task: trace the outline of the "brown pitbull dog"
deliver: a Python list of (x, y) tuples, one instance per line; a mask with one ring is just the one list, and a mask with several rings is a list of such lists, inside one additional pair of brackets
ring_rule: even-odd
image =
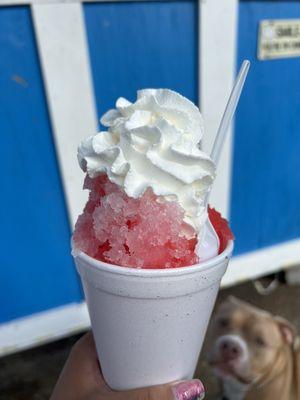
[(214, 343), (212, 350), (209, 356), (209, 362), (212, 366), (217, 376), (221, 379), (223, 388), (224, 398), (230, 400), (300, 400), (300, 344), (293, 326), (283, 318), (274, 316), (267, 312), (254, 307), (247, 303), (230, 296), (219, 308), (212, 322), (212, 328)]

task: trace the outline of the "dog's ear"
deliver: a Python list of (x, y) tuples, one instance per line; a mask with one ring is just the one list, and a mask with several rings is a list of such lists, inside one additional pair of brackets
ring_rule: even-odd
[(297, 335), (295, 327), (288, 321), (285, 319), (279, 316), (275, 316), (274, 319), (278, 326), (283, 338), (287, 344), (291, 345), (293, 344), (295, 340)]
[(226, 299), (225, 301), (236, 304), (238, 301), (239, 303), (239, 298), (238, 300), (235, 296), (231, 295), (229, 295)]
[(218, 312), (220, 310), (231, 308), (232, 308), (232, 305), (235, 305), (238, 300), (233, 296), (230, 295), (226, 297), (222, 302), (218, 304), (217, 308)]
[(253, 306), (245, 301), (238, 298), (234, 296), (230, 295), (226, 298), (225, 302), (228, 302), (230, 304), (241, 307), (245, 307), (250, 308), (248, 307), (253, 307)]
[(221, 314), (225, 313), (229, 313), (234, 309), (235, 309), (239, 300), (235, 298), (236, 297), (229, 295), (231, 296), (228, 296), (220, 303), (216, 306), (215, 317), (216, 315), (218, 316)]

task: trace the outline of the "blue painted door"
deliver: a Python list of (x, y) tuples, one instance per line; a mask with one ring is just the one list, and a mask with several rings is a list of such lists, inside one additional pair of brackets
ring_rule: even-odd
[(178, 91), (196, 103), (198, 102), (197, 33), (198, 26), (197, 19), (197, 1), (187, 0), (183, 1), (138, 2), (118, 3), (91, 3), (84, 6), (85, 17), (98, 112), (100, 117), (108, 109), (113, 107), (117, 98), (122, 96), (132, 101), (136, 98), (136, 90), (143, 88), (168, 88)]
[[(3, 149), (2, 154), (4, 172), (1, 176), (2, 195), (0, 200), (1, 224), (0, 287), (0, 323), (82, 299), (80, 287), (69, 251), (70, 233), (60, 174), (55, 153), (49, 116), (32, 22), (29, 7), (0, 7), (0, 126)], [(117, 97), (121, 95), (133, 100), (137, 89), (145, 87), (168, 87), (178, 91), (197, 103), (197, 1), (105, 3), (84, 4), (84, 11), (95, 91), (99, 115), (113, 106)]]
[[(0, 323), (83, 299), (80, 287), (69, 251), (70, 232), (58, 165), (55, 153), (50, 122), (29, 7), (13, 7), (0, 7), (0, 123), (2, 146), (2, 162), (0, 211), (1, 215), (0, 295)], [(258, 61), (256, 55), (258, 20), (265, 18), (300, 18), (300, 5), (296, 2), (241, 2), (239, 8), (238, 65), (244, 57), (252, 60), (252, 67), (239, 108), (235, 131), (231, 210), (232, 224), (237, 238), (236, 253), (242, 253), (300, 236), (300, 175), (298, 171), (300, 136), (299, 58), (271, 61)], [(114, 3), (84, 3), (84, 12), (94, 85), (99, 117), (109, 108), (113, 107), (117, 97), (122, 96), (134, 101), (137, 89), (147, 87), (169, 87), (198, 102), (197, 0)]]
[(56, 159), (45, 95), (29, 7), (0, 7), (0, 109), (1, 159), (2, 163), (0, 209), (1, 217), (0, 290), (0, 323), (82, 299), (82, 295), (69, 250), (70, 233), (60, 176)]
[(250, 60), (252, 64), (238, 111), (235, 128), (233, 171), (232, 187), (231, 220), (236, 237), (236, 253), (238, 254), (300, 237), (300, 155), (300, 57), (265, 61), (259, 61), (256, 56), (259, 21), (265, 19), (279, 19), (300, 18), (300, 3), (292, 1), (241, 1), (239, 5), (238, 50), (238, 66), (245, 57)]

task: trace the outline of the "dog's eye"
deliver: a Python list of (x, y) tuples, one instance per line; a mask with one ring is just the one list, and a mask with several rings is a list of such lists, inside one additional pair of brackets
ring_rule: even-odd
[(259, 336), (256, 336), (255, 338), (255, 342), (258, 346), (263, 347), (264, 347), (266, 343), (265, 342), (263, 338)]
[(220, 318), (219, 321), (219, 326), (222, 328), (227, 328), (229, 325), (229, 319), (227, 318)]

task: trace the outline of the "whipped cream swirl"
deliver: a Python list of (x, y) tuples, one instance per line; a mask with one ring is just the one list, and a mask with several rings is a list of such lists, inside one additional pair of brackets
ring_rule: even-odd
[(108, 130), (89, 137), (82, 142), (78, 150), (78, 158), (81, 168), (92, 178), (105, 172), (111, 181), (122, 187), (128, 196), (136, 198), (141, 196), (149, 186), (157, 196), (162, 196), (167, 200), (177, 200), (185, 212), (185, 222), (195, 230), (199, 240), (202, 235), (202, 230), (207, 218), (207, 212), (205, 204), (206, 195), (210, 190), (215, 174), (215, 165), (208, 155), (199, 149), (199, 143), (203, 135), (203, 121), (199, 110), (192, 102), (175, 92), (167, 89), (145, 89), (137, 92), (137, 100), (132, 103), (123, 98), (119, 98), (116, 103), (116, 109), (110, 110), (101, 117), (101, 122)]

